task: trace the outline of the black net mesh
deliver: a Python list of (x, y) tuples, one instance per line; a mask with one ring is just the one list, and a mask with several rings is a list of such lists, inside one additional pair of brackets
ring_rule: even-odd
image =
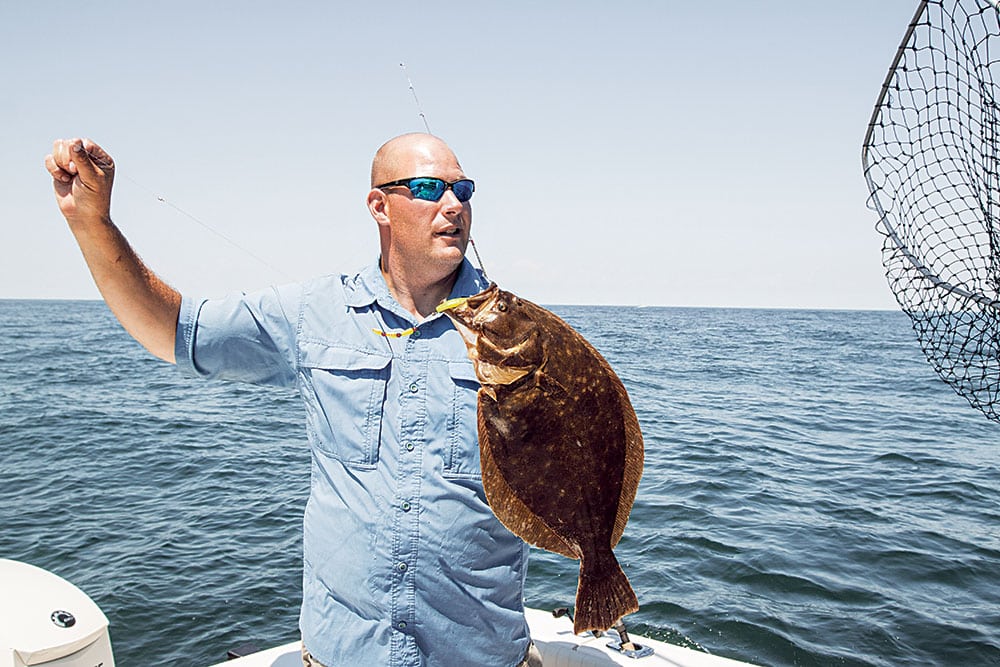
[(996, 3), (989, 0), (931, 0), (921, 3), (893, 63), (874, 112), (864, 144), (863, 163), (871, 194), (869, 205), (881, 216), (877, 226), (884, 236), (883, 257), (888, 282), (902, 309), (909, 315), (926, 356), (944, 380), (991, 419), (1000, 421), (998, 398), (1000, 384), (1000, 230), (997, 226), (1000, 198), (998, 190), (996, 78), (1000, 80), (1000, 25)]

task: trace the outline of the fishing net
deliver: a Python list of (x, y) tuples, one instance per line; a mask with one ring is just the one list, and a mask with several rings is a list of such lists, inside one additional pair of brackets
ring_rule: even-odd
[(1000, 79), (1000, 28), (997, 3), (992, 0), (930, 0), (920, 3), (884, 83), (864, 141), (863, 165), (870, 192), (869, 206), (880, 215), (877, 228), (884, 236), (883, 261), (890, 286), (904, 312), (910, 317), (924, 353), (943, 380), (991, 419), (999, 421), (1000, 363), (1000, 251), (998, 168), (998, 93), (995, 78)]

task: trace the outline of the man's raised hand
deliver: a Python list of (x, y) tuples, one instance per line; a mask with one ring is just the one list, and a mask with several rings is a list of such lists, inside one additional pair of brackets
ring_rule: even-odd
[(115, 167), (113, 159), (100, 146), (88, 139), (56, 139), (52, 153), (45, 157), (45, 166), (52, 176), (55, 193), (60, 210), (68, 221), (110, 219), (110, 203)]

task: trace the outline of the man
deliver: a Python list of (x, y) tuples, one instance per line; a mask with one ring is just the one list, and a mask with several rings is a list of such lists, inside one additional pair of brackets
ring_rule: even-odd
[(463, 256), (470, 238), (472, 185), (449, 146), (429, 134), (409, 134), (394, 138), (379, 149), (373, 162), (367, 205), (379, 231), (380, 261), (354, 275), (327, 276), (311, 281), (218, 300), (203, 300), (180, 295), (145, 266), (109, 218), (114, 160), (90, 140), (58, 140), (46, 161), (60, 206), (104, 299), (126, 330), (152, 353), (198, 376), (297, 387), (305, 404), (312, 461), (312, 485), (304, 516), (303, 601), (300, 619), (305, 665), (498, 665), (539, 664), (538, 652), (531, 648), (521, 603), (528, 548), (496, 520), (486, 503), (480, 475), (476, 419), (476, 378), (459, 334), (434, 308), (444, 299), (477, 293), (487, 283)]

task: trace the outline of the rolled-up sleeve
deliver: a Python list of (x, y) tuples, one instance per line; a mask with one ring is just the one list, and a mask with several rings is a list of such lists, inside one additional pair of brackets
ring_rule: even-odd
[(183, 297), (176, 330), (175, 357), (178, 368), (187, 374), (207, 378), (231, 380), (264, 385), (293, 386), (296, 378), (296, 334), (301, 306), (301, 287), (291, 286), (270, 288), (253, 293), (232, 295), (221, 299), (206, 299)]

